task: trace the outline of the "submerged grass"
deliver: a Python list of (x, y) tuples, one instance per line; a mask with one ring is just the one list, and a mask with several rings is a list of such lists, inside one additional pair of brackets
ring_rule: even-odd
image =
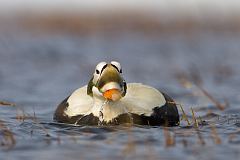
[[(0, 105), (9, 106), (14, 106), (16, 109), (16, 115), (15, 119), (20, 122), (23, 122), (27, 120), (31, 120), (31, 121), (42, 129), (47, 137), (50, 137), (50, 135), (48, 131), (40, 122), (36, 116), (35, 110), (32, 115), (26, 112), (25, 111), (22, 107), (19, 106), (14, 103), (2, 101), (0, 101)], [(4, 123), (4, 121), (0, 120), (0, 138), (1, 146), (6, 147), (4, 148), (10, 149), (14, 147), (17, 141), (16, 142), (15, 137), (13, 133)], [(33, 134), (33, 130), (30, 131), (32, 137)]]
[[(44, 127), (44, 125), (40, 123), (40, 122), (36, 116), (35, 110), (34, 112), (33, 110), (33, 115), (30, 114), (25, 112), (25, 111), (22, 107), (16, 106), (17, 110), (16, 116), (16, 120), (21, 121), (19, 122), (24, 122), (26, 120), (30, 120), (44, 131), (45, 135), (45, 136), (50, 137), (49, 131)], [(33, 133), (33, 129), (31, 132)]]
[(21, 121), (19, 122), (24, 122), (26, 120), (31, 120), (36, 121), (36, 116), (34, 111), (33, 117), (31, 114), (25, 112), (25, 111), (22, 107), (16, 106), (16, 120)]

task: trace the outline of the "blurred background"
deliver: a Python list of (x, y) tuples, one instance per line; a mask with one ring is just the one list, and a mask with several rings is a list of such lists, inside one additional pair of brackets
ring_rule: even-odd
[(145, 32), (156, 32), (154, 31), (170, 32), (182, 30), (189, 31), (200, 29), (217, 30), (224, 30), (239, 31), (239, 6), (240, 2), (233, 0), (226, 1), (222, 0), (214, 0), (210, 1), (206, 0), (174, 0), (170, 1), (164, 0), (163, 1), (151, 0), (147, 2), (143, 0), (125, 0), (121, 1), (103, 0), (76, 1), (72, 0), (68, 1), (64, 0), (55, 0), (51, 1), (43, 0), (37, 0), (33, 1), (29, 0), (17, 0), (8, 2), (1, 0), (1, 18), (9, 22), (12, 21), (17, 21), (19, 27), (28, 27), (33, 29), (46, 30), (54, 32), (69, 32), (74, 34), (79, 33), (102, 31), (130, 30)]
[(141, 0), (124, 0), (120, 1), (102, 0), (77, 1), (55, 0), (51, 1), (43, 0), (24, 0), (6, 1), (0, 0), (0, 98), (23, 103), (45, 103), (53, 106), (73, 90), (87, 83), (97, 62), (115, 60), (120, 61), (123, 67), (123, 72), (127, 82), (142, 82), (167, 91), (176, 98), (184, 92), (179, 82), (183, 75), (193, 74), (197, 75), (210, 91), (220, 97), (235, 97), (234, 101), (239, 100), (240, 96), (238, 92), (239, 87), (240, 33), (240, 2), (232, 0), (227, 1), (221, 0), (183, 0), (162, 1), (154, 0), (147, 1)]
[[(239, 155), (239, 136), (240, 68), (240, 1), (234, 0), (125, 0), (118, 1), (110, 0), (16, 0), (8, 1), (0, 0), (0, 105), (4, 101), (16, 103), (17, 108), (5, 107), (0, 107), (0, 121), (10, 128), (16, 140), (11, 144), (16, 145), (12, 152), (0, 152), (10, 159), (67, 159), (79, 159), (79, 157), (87, 157), (91, 159), (106, 159), (106, 157), (122, 159), (130, 149), (133, 154), (132, 159), (150, 159), (149, 155), (156, 159), (223, 159), (237, 159)], [(52, 116), (57, 105), (74, 90), (88, 83), (98, 62), (117, 60), (122, 64), (124, 78), (128, 82), (139, 82), (153, 86), (168, 94), (185, 108), (187, 116), (191, 118), (190, 106), (196, 113), (196, 117), (200, 116), (211, 125), (200, 125), (198, 137), (192, 124), (187, 127), (185, 121), (181, 121), (180, 127), (173, 128), (170, 134), (175, 136), (176, 144), (175, 148), (167, 150), (162, 128), (147, 128), (133, 127), (132, 137), (124, 130), (116, 127), (106, 129), (99, 127), (72, 127), (52, 124)], [(31, 121), (32, 114), (37, 117), (41, 124)], [(212, 141), (212, 133), (216, 134), (219, 133), (217, 141)], [(202, 137), (206, 145), (198, 145)], [(212, 123), (217, 129), (213, 130)], [(2, 133), (0, 129), (0, 141)]]

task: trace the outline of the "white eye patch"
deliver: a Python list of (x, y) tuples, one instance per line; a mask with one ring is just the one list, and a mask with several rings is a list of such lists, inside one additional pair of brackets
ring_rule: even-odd
[(116, 67), (119, 72), (122, 73), (122, 71), (120, 63), (116, 61), (111, 61), (111, 64), (115, 67)]
[(95, 69), (96, 74), (100, 74), (104, 66), (108, 65), (107, 64), (106, 62), (100, 62), (96, 67), (96, 71)]

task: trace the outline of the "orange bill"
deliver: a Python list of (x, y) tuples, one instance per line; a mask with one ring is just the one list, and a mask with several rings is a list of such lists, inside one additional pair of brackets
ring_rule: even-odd
[(117, 89), (111, 89), (106, 91), (103, 93), (103, 95), (104, 97), (109, 100), (116, 101), (122, 98), (121, 92)]

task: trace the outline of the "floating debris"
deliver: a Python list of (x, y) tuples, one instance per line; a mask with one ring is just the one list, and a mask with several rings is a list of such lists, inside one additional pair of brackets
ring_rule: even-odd
[(16, 106), (16, 104), (14, 103), (4, 101), (0, 101), (0, 105), (5, 106)]

